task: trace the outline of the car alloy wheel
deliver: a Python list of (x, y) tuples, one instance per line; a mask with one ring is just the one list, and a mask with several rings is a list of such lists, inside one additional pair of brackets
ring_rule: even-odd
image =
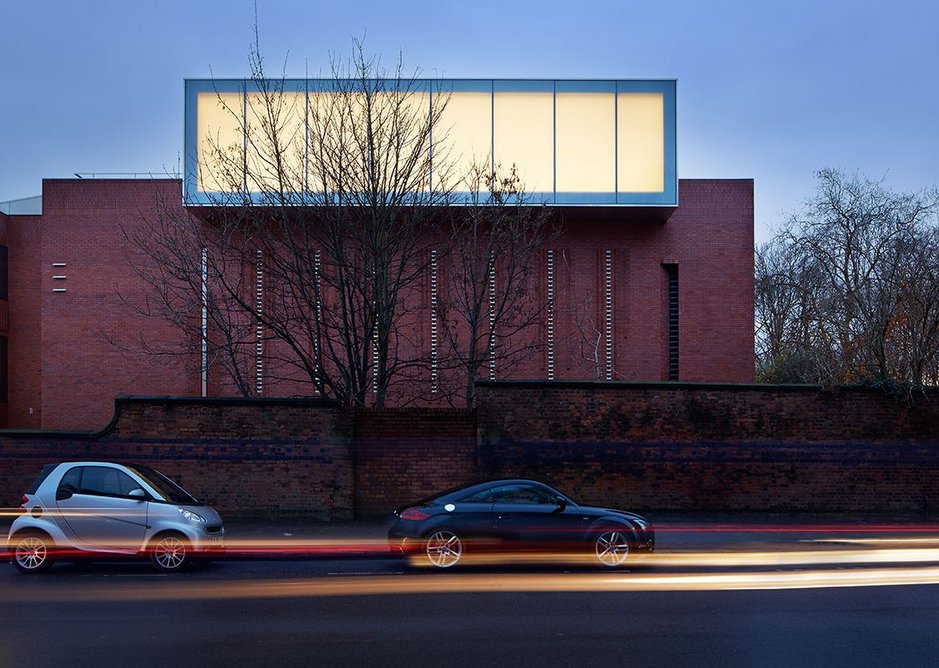
[(30, 534), (16, 540), (13, 551), (14, 565), (20, 572), (29, 574), (41, 572), (51, 565), (50, 546), (49, 542), (41, 536), (34, 534)]
[(448, 568), (457, 564), (462, 557), (464, 549), (461, 539), (453, 532), (449, 530), (438, 530), (429, 537), (426, 542), (426, 554), (431, 564), (439, 568)]
[(624, 532), (617, 530), (611, 530), (600, 533), (595, 540), (595, 553), (598, 560), (604, 565), (608, 567), (616, 567), (622, 565), (628, 559), (630, 548), (629, 540)]
[(187, 563), (189, 552), (188, 543), (178, 536), (170, 534), (159, 537), (151, 544), (150, 551), (151, 562), (157, 570), (165, 572), (173, 572), (181, 570)]

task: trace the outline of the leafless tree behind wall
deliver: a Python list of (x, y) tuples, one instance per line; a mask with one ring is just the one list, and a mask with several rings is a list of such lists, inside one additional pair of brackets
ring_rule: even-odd
[[(135, 245), (153, 260), (142, 273), (166, 305), (160, 310), (193, 337), (198, 319), (191, 316), (201, 302), (203, 251), (207, 260), (211, 360), (218, 362), (240, 394), (261, 393), (260, 382), (247, 382), (256, 374), (254, 346), (264, 345), (265, 382), (291, 381), (310, 387), (310, 393), (357, 405), (383, 405), (390, 387), (425, 373), (427, 360), (409, 325), (419, 280), (425, 270), (436, 208), (449, 204), (452, 185), (448, 183), (446, 131), (433, 131), (446, 107), (447, 92), (438, 90), (432, 110), (415, 74), (406, 76), (400, 58), (390, 73), (357, 43), (348, 62), (333, 62), (329, 85), (303, 96), (291, 95), (284, 78), (268, 79), (258, 48), (252, 50), (246, 113), (217, 96), (245, 142), (228, 146), (219, 136), (208, 138), (202, 168), (219, 187), (210, 206), (181, 213), (169, 206), (134, 235)], [(299, 136), (297, 115), (308, 118), (309, 135)], [(435, 186), (429, 189), (431, 151), (435, 157)]]
[(439, 363), (444, 372), (457, 370), (463, 381), (451, 387), (442, 381), (439, 391), (451, 400), (458, 396), (467, 407), (474, 405), (476, 380), (495, 374), (502, 378), (510, 376), (517, 367), (541, 350), (540, 327), (548, 307), (547, 298), (538, 288), (539, 270), (545, 245), (559, 234), (560, 224), (546, 206), (539, 205), (525, 189), (515, 166), (493, 169), (487, 164), (476, 164), (463, 182), (468, 195), (463, 205), (448, 208), (449, 240), (444, 244), (441, 262), (445, 274), (435, 307), (442, 333), (442, 353)]
[[(390, 73), (357, 42), (348, 62), (333, 62), (331, 79), (296, 96), (285, 78), (268, 79), (257, 44), (251, 54), (251, 75), (243, 105), (218, 97), (240, 139), (227, 144), (222, 136), (208, 137), (202, 151), (203, 178), (216, 186), (210, 206), (181, 209), (169, 204), (129, 237), (150, 261), (139, 266), (139, 273), (159, 297), (145, 309), (186, 333), (179, 354), (194, 342), (203, 341), (217, 386), (221, 374), (226, 389), (248, 396), (263, 394), (270, 385), (309, 388), (299, 393), (334, 398), (348, 405), (383, 405), (392, 391), (398, 404), (421, 395), (472, 403), (473, 383), (485, 365), (496, 364), (505, 375), (538, 347), (532, 329), (544, 307), (531, 292), (538, 246), (550, 235), (545, 208), (531, 205), (516, 171), (498, 176), (488, 167), (475, 167), (469, 177), (453, 171), (447, 129), (441, 122), (450, 94), (441, 87), (433, 91), (433, 107), (416, 73), (406, 76), (400, 58)], [(446, 344), (430, 353), (421, 324), (424, 283), (432, 256), (451, 273), (437, 307)], [(462, 376), (454, 391), (428, 392), (432, 372)], [(203, 336), (198, 310), (207, 308), (208, 330)], [(455, 191), (467, 188), (471, 197), (455, 202)]]
[(881, 182), (832, 170), (819, 171), (817, 191), (772, 240), (756, 250), (756, 312), (758, 377), (773, 382), (817, 382), (835, 384), (885, 380), (918, 385), (935, 383), (939, 352), (939, 252), (936, 214), (939, 200), (935, 191), (896, 193)]

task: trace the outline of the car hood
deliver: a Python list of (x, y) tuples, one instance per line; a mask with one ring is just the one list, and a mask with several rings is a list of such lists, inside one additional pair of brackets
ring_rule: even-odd
[(651, 526), (651, 522), (643, 516), (632, 512), (618, 509), (590, 506), (579, 506), (582, 512), (586, 514), (599, 517), (604, 516), (614, 516), (641, 523), (646, 526)]

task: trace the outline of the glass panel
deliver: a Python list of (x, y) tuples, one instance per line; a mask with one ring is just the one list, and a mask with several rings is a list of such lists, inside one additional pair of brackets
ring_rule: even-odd
[(247, 98), (247, 183), (249, 192), (277, 192), (283, 187), (284, 192), (302, 192), (305, 184), (304, 168), (305, 126), (305, 93), (287, 91), (265, 93), (248, 93)]
[(310, 90), (307, 102), (308, 134), (308, 169), (307, 190), (317, 193), (335, 193), (341, 184), (347, 188), (351, 187), (347, 182), (350, 178), (343, 166), (349, 164), (358, 164), (358, 160), (353, 161), (349, 148), (354, 144), (351, 132), (348, 127), (349, 121), (343, 111), (343, 97), (336, 93), (322, 90)]
[(406, 90), (408, 83), (402, 82), (403, 91), (376, 94), (377, 107), (381, 110), (382, 120), (376, 124), (381, 130), (382, 144), (387, 149), (378, 151), (386, 160), (383, 166), (386, 182), (396, 193), (420, 193), (429, 191), (429, 136), (427, 130), (430, 119), (430, 104), (429, 95), (421, 91)]
[(553, 94), (549, 92), (496, 92), (494, 100), (494, 156), (496, 164), (501, 166), (503, 173), (508, 173), (511, 165), (515, 164), (523, 187), (527, 193), (552, 192), (554, 187), (553, 122)]
[(372, 157), (368, 155), (369, 141), (375, 148), (374, 156), (378, 158), (377, 174), (382, 187), (394, 192), (422, 192), (428, 189), (428, 153), (429, 141), (426, 129), (429, 119), (430, 104), (428, 95), (421, 91), (378, 92), (370, 90), (368, 99), (361, 90), (318, 90), (310, 92), (308, 102), (309, 139), (308, 144), (308, 190), (319, 194), (336, 193), (361, 193), (369, 191), (367, 167)]
[(434, 178), (436, 187), (442, 188), (451, 187), (459, 191), (467, 190), (463, 182), (475, 163), (489, 164), (491, 160), (492, 136), (492, 95), (488, 92), (452, 92), (435, 131)]
[(203, 192), (231, 192), (243, 188), (243, 133), (242, 129), (243, 99), (241, 93), (211, 93), (198, 93), (197, 100), (197, 110), (198, 124), (197, 130), (198, 178), (198, 189)]
[(622, 192), (663, 192), (665, 188), (664, 177), (664, 95), (657, 93), (620, 93), (617, 99), (617, 144), (618, 178), (617, 191)]
[(557, 193), (614, 192), (615, 181), (614, 144), (614, 95), (606, 93), (560, 93), (556, 95)]

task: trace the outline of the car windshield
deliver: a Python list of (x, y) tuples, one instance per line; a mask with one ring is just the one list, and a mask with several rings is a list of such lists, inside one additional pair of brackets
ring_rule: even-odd
[(130, 468), (141, 477), (148, 482), (148, 484), (161, 494), (164, 500), (176, 503), (191, 504), (199, 504), (199, 501), (187, 492), (175, 482), (160, 472), (143, 466), (135, 466)]

